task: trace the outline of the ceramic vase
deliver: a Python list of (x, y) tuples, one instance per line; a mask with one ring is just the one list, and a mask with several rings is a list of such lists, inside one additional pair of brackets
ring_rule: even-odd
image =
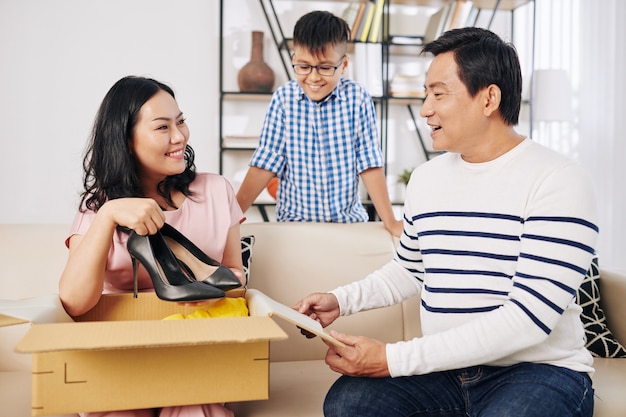
[(250, 61), (242, 67), (238, 74), (238, 83), (241, 92), (272, 92), (275, 80), (275, 76), (273, 70), (265, 63), (263, 55), (264, 37), (264, 32), (260, 31), (252, 31), (252, 44)]

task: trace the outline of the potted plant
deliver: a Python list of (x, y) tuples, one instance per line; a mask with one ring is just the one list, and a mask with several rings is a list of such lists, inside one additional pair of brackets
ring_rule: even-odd
[(398, 183), (404, 184), (406, 186), (408, 183), (414, 168), (406, 168), (408, 169), (404, 169), (398, 176), (398, 180), (397, 178)]

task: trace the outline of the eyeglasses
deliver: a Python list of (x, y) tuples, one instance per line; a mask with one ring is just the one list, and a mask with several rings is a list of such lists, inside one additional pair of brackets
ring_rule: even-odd
[(320, 76), (333, 76), (338, 68), (341, 66), (344, 60), (343, 59), (336, 65), (319, 65), (315, 66), (306, 64), (293, 64), (292, 66), (294, 70), (297, 75), (308, 75), (312, 73), (314, 68)]

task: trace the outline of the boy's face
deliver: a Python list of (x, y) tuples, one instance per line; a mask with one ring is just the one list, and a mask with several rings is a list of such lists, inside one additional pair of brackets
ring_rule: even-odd
[[(292, 58), (292, 63), (295, 67), (297, 81), (309, 98), (318, 102), (324, 100), (334, 89), (337, 85), (348, 64), (348, 57), (345, 53), (343, 48), (337, 48), (332, 45), (328, 45), (323, 54), (317, 55), (313, 55), (307, 48), (300, 46), (295, 46)], [(310, 70), (310, 74), (304, 75), (297, 74), (307, 72)], [(328, 75), (320, 75), (319, 71)], [(323, 67), (321, 68), (312, 68), (310, 67)]]

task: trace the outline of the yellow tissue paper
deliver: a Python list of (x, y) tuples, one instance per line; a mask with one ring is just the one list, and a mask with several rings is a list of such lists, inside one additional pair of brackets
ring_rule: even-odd
[(210, 306), (206, 306), (203, 308), (196, 309), (193, 313), (186, 315), (179, 313), (165, 317), (164, 320), (196, 319), (201, 318), (231, 317), (240, 316), (248, 316), (249, 314), (245, 298), (241, 297), (236, 298), (226, 297), (212, 303)]

